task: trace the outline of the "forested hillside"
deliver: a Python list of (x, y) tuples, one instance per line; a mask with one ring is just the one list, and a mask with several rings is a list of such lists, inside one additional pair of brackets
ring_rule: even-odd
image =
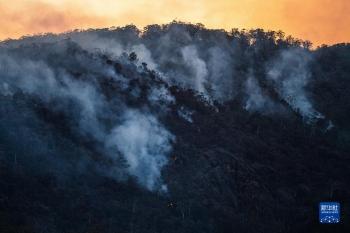
[[(127, 232), (131, 233), (164, 232), (212, 233), (253, 232), (350, 232), (350, 121), (350, 44), (342, 44), (313, 48), (310, 42), (296, 39), (279, 32), (257, 30), (210, 30), (201, 25), (173, 22), (166, 25), (149, 25), (143, 31), (131, 26), (32, 36), (0, 42), (0, 232), (7, 233), (82, 233)], [(318, 224), (318, 202), (329, 200), (339, 201), (342, 206), (342, 222), (329, 228)]]

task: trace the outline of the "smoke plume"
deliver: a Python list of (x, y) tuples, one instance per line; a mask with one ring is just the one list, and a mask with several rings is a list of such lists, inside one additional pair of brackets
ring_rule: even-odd
[[(260, 113), (272, 116), (276, 113), (285, 111), (286, 106), (281, 104), (282, 100), (309, 123), (323, 117), (314, 107), (306, 87), (313, 78), (309, 69), (310, 61), (314, 58), (312, 52), (299, 46), (276, 47), (278, 43), (259, 31), (233, 33), (229, 34), (221, 30), (209, 30), (200, 25), (192, 25), (173, 22), (167, 25), (149, 25), (143, 32), (131, 25), (121, 28), (75, 31), (57, 35), (49, 34), (1, 42), (0, 69), (1, 73), (0, 94), (6, 97), (14, 98), (19, 95), (23, 95), (51, 113), (61, 115), (60, 119), (67, 125), (71, 134), (93, 147), (93, 152), (113, 163), (105, 174), (115, 174), (116, 180), (126, 176), (135, 178), (140, 185), (152, 191), (167, 189), (162, 177), (162, 170), (167, 164), (175, 137), (162, 122), (163, 118), (174, 112), (190, 123), (194, 122), (196, 112), (189, 106), (177, 106), (177, 100), (170, 90), (174, 87), (193, 91), (213, 105), (222, 105), (228, 102), (237, 100), (246, 111)], [(274, 48), (269, 54), (264, 50), (267, 45)]]

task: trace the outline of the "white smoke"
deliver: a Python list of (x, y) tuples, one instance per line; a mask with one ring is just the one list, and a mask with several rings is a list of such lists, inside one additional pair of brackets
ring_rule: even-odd
[(153, 191), (162, 187), (161, 176), (161, 171), (168, 161), (167, 155), (171, 150), (171, 143), (174, 139), (174, 136), (163, 127), (154, 116), (143, 113), (137, 110), (127, 110), (123, 116), (123, 121), (120, 126), (116, 126), (108, 137), (107, 146), (111, 148), (115, 147), (119, 151), (120, 151), (127, 163), (129, 174), (136, 176), (139, 183), (144, 186)]
[(180, 117), (190, 123), (193, 123), (192, 114), (193, 116), (193, 111), (189, 110), (191, 109), (186, 108), (183, 106), (181, 106), (181, 107), (177, 112)]
[(93, 86), (88, 83), (72, 79), (69, 75), (62, 71), (58, 74), (55, 74), (53, 70), (46, 64), (42, 61), (38, 61), (18, 58), (15, 59), (8, 55), (0, 56), (0, 69), (2, 72), (1, 78), (5, 81), (12, 90), (18, 89), (27, 94), (39, 97), (41, 101), (43, 101), (48, 104), (53, 102), (57, 102), (54, 108), (65, 111), (69, 114), (73, 114), (66, 106), (71, 102), (76, 105), (80, 109), (78, 119), (79, 127), (84, 134), (89, 134), (97, 139), (101, 138), (103, 134), (98, 123), (97, 116), (102, 109), (102, 106), (105, 104), (103, 98)]
[[(92, 52), (98, 50), (116, 59), (124, 54), (135, 52), (138, 58), (136, 62), (139, 66), (143, 62), (147, 63), (148, 67), (162, 74), (162, 78), (170, 84), (181, 84), (186, 88), (190, 88), (199, 92), (209, 99), (216, 100), (222, 102), (233, 99), (240, 89), (247, 86), (242, 81), (249, 79), (249, 73), (238, 73), (237, 64), (243, 61), (249, 64), (253, 58), (248, 54), (241, 54), (239, 48), (231, 42), (223, 31), (198, 31), (192, 35), (192, 28), (182, 24), (170, 24), (163, 28), (155, 26), (143, 34), (132, 26), (111, 30), (105, 29), (66, 33), (55, 37), (51, 36), (34, 38), (27, 38), (27, 43), (38, 42), (50, 42), (68, 38), (77, 43), (86, 50)], [(267, 76), (283, 99), (289, 103), (292, 108), (297, 111), (304, 117), (309, 119), (320, 117), (314, 109), (304, 89), (310, 77), (308, 67), (311, 53), (298, 49), (287, 49), (282, 51), (279, 57), (272, 61), (266, 61), (269, 63)], [(291, 68), (287, 63), (294, 63), (295, 69)], [(249, 69), (257, 69), (257, 67), (249, 67)], [(240, 76), (248, 76), (243, 78)]]
[(309, 63), (311, 59), (310, 55), (301, 49), (290, 49), (288, 50), (283, 50), (278, 58), (268, 67), (267, 72), (267, 77), (272, 83), (278, 93), (293, 109), (301, 114), (306, 121), (313, 121), (319, 118), (323, 118), (322, 114), (315, 110), (307, 94), (306, 89), (308, 83), (311, 77), (308, 67)]
[(149, 69), (156, 70), (158, 65), (153, 60), (151, 52), (147, 49), (145, 45), (141, 43), (133, 44), (132, 40), (125, 44), (118, 40), (118, 37), (108, 37), (108, 38), (98, 35), (98, 33), (91, 32), (89, 33), (76, 33), (70, 36), (69, 38), (78, 44), (84, 49), (91, 52), (98, 51), (102, 52), (104, 54), (108, 54), (111, 58), (116, 59), (120, 57), (124, 53), (129, 54), (133, 52), (137, 54), (138, 59), (137, 61), (139, 66), (142, 63), (146, 63)]
[(209, 71), (209, 85), (213, 92), (212, 95), (214, 98), (220, 101), (224, 101), (233, 98), (234, 91), (233, 62), (232, 57), (228, 53), (228, 52), (217, 46), (209, 49), (209, 57), (207, 62), (207, 66)]
[(169, 106), (173, 104), (175, 104), (176, 100), (175, 100), (174, 96), (172, 96), (168, 89), (163, 86), (159, 87), (151, 87), (151, 89), (149, 92), (148, 97), (148, 101), (149, 101), (151, 105), (165, 113), (169, 110)]
[(140, 44), (132, 46), (129, 50), (128, 48), (126, 51), (128, 53), (134, 52), (136, 53), (138, 58), (141, 63), (143, 62), (147, 64), (148, 68), (152, 70), (157, 70), (158, 66), (153, 60), (151, 52), (146, 48), (144, 44)]
[[(133, 27), (116, 30), (94, 30), (82, 32), (77, 31), (56, 36), (52, 35), (33, 37), (7, 43), (0, 43), (0, 94), (8, 96), (21, 92), (38, 98), (54, 111), (62, 111), (71, 121), (71, 128), (83, 137), (87, 137), (99, 145), (98, 151), (110, 158), (123, 158), (127, 166), (125, 173), (135, 177), (140, 184), (150, 190), (160, 189), (163, 185), (161, 177), (162, 170), (166, 164), (174, 136), (164, 128), (159, 119), (167, 113), (170, 107), (176, 103), (168, 88), (169, 85), (179, 84), (182, 88), (195, 90), (204, 96), (209, 104), (233, 100), (239, 94), (243, 93), (242, 104), (246, 110), (265, 114), (279, 112), (283, 109), (276, 99), (266, 89), (273, 88), (282, 99), (309, 122), (322, 117), (314, 108), (306, 90), (310, 79), (309, 65), (311, 58), (310, 52), (299, 49), (282, 50), (277, 58), (267, 62), (266, 73), (262, 72), (255, 78), (249, 70), (259, 70), (254, 65), (252, 51), (245, 53), (236, 48), (225, 33), (220, 31), (198, 31), (194, 33), (183, 25), (171, 25), (162, 29), (154, 28), (152, 33), (146, 32), (142, 35)], [(149, 72), (141, 67), (143, 62), (147, 63), (148, 68), (154, 69), (164, 85), (154, 85), (146, 88), (138, 84), (145, 82), (142, 75)], [(117, 61), (130, 69), (126, 75), (120, 73), (99, 56), (105, 54), (107, 58)], [(114, 80), (118, 90), (113, 90), (112, 96), (107, 96), (100, 85), (101, 80)], [(137, 110), (129, 107), (126, 98), (140, 99), (145, 93), (144, 105)], [(178, 109), (178, 115), (188, 122), (193, 122), (192, 112), (185, 107)], [(137, 55), (136, 61), (130, 62), (124, 56), (134, 51)], [(258, 81), (265, 80), (265, 73), (268, 81), (263, 88)], [(136, 81), (137, 85), (130, 85), (132, 81)], [(123, 96), (120, 92), (127, 93), (127, 97)]]
[(245, 85), (245, 89), (247, 97), (244, 108), (249, 111), (253, 112), (270, 113), (278, 110), (278, 106), (275, 106), (278, 104), (275, 104), (269, 96), (264, 94), (262, 89), (259, 85), (256, 79), (252, 75), (246, 80)]
[(73, 34), (70, 38), (84, 49), (91, 52), (98, 50), (105, 54), (108, 54), (115, 58), (119, 57), (124, 51), (124, 49), (122, 45), (115, 40), (113, 39), (100, 37), (98, 34), (92, 32), (90, 33), (77, 33)]
[(205, 86), (208, 73), (207, 67), (205, 62), (200, 58), (199, 58), (197, 50), (195, 46), (191, 45), (192, 46), (187, 46), (181, 49), (181, 53), (183, 57), (185, 64), (186, 67), (187, 65), (190, 69), (191, 75), (187, 78), (190, 79), (185, 82), (190, 83), (191, 87), (199, 92), (204, 93), (202, 94), (207, 94), (207, 92)]
[[(124, 78), (117, 75), (108, 67), (103, 66), (98, 59), (92, 56), (82, 57), (69, 55), (64, 49), (57, 49), (54, 45), (51, 51), (41, 51), (43, 57), (53, 60), (57, 57), (65, 57), (65, 64), (60, 60), (53, 62), (57, 65), (53, 67), (39, 58), (34, 58), (31, 54), (36, 52), (29, 48), (30, 52), (21, 54), (21, 49), (19, 55), (11, 52), (4, 52), (0, 57), (0, 74), (1, 82), (0, 95), (7, 95), (19, 92), (39, 99), (52, 111), (63, 112), (70, 122), (72, 130), (98, 144), (97, 149), (108, 158), (116, 159), (121, 156), (126, 163), (125, 173), (136, 178), (142, 186), (152, 191), (159, 189), (164, 190), (165, 185), (161, 182), (161, 169), (166, 165), (168, 160), (167, 156), (172, 149), (171, 142), (175, 136), (168, 132), (152, 113), (145, 107), (140, 110), (130, 110), (123, 98), (115, 97), (117, 102), (109, 102), (97, 83), (103, 79), (112, 78), (117, 81), (121, 80), (122, 86), (127, 84)], [(159, 87), (158, 94), (154, 93), (148, 98), (155, 102), (161, 98), (166, 106), (174, 99), (167, 90)], [(70, 70), (75, 69), (77, 64), (82, 67), (83, 75), (78, 78), (70, 74)], [(119, 170), (118, 174), (123, 173)]]
[[(76, 31), (55, 36), (50, 35), (46, 36), (25, 38), (27, 44), (35, 42), (40, 43), (57, 41), (61, 39), (69, 39), (77, 43), (86, 50), (91, 52), (99, 50), (115, 59), (125, 54), (135, 52), (138, 58), (136, 62), (139, 66), (143, 62), (147, 63), (149, 68), (161, 74), (163, 80), (171, 84), (179, 84), (186, 88), (198, 91), (208, 99), (223, 102), (231, 100), (244, 88), (244, 93), (249, 89), (260, 91), (253, 88), (247, 70), (251, 69), (256, 70), (261, 68), (254, 66), (254, 55), (259, 49), (259, 45), (251, 45), (254, 50), (242, 52), (239, 41), (231, 40), (224, 31), (216, 30), (199, 29), (189, 25), (172, 23), (167, 25), (149, 27), (143, 33), (133, 26), (127, 26), (123, 28), (90, 30), (81, 32)], [(276, 59), (268, 60), (267, 75), (268, 79), (278, 93), (290, 106), (307, 120), (321, 118), (321, 114), (314, 109), (310, 99), (305, 90), (310, 78), (308, 68), (311, 57), (310, 52), (302, 49), (284, 49)], [(260, 96), (264, 99), (270, 98), (268, 93), (262, 92)], [(240, 64), (247, 68), (242, 69), (237, 66)], [(12, 44), (20, 44), (15, 40)], [(248, 101), (253, 105), (252, 99)], [(269, 112), (280, 111), (278, 109)]]

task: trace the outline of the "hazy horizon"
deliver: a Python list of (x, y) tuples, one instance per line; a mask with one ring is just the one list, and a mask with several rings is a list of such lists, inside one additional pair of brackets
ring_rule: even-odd
[(173, 1), (169, 0), (153, 2), (138, 0), (132, 2), (105, 0), (100, 1), (90, 0), (84, 1), (80, 0), (72, 1), (63, 0), (59, 2), (51, 0), (31, 0), (25, 1), (13, 0), (9, 6), (5, 1), (0, 0), (0, 8), (1, 12), (0, 21), (3, 26), (0, 30), (0, 40), (11, 38), (15, 39), (23, 36), (49, 32), (58, 33), (76, 29), (101, 28), (133, 24), (140, 28), (150, 24), (164, 24), (175, 20), (193, 23), (203, 23), (207, 28), (229, 30), (233, 28), (245, 29), (260, 28), (267, 30), (282, 30), (287, 34), (305, 40), (310, 40), (315, 45), (328, 44), (328, 45), (350, 41), (350, 31), (347, 27), (350, 17), (348, 13), (350, 9), (350, 2), (345, 0), (332, 1), (328, 0), (295, 1), (289, 0), (268, 0), (263, 2), (256, 0), (219, 0), (214, 2), (207, 0), (201, 0), (188, 2), (183, 0)]

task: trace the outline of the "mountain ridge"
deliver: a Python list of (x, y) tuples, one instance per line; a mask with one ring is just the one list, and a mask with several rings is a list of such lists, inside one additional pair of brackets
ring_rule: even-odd
[(347, 117), (350, 112), (348, 88), (349, 83), (350, 45), (343, 44), (311, 50), (300, 41), (289, 38), (276, 39), (274, 33), (259, 31), (228, 33), (222, 31), (208, 30), (201, 26), (175, 22), (164, 26), (151, 25), (141, 36), (134, 27), (68, 33), (70, 40), (57, 36), (24, 38), (24, 40), (8, 41), (0, 43), (1, 96), (1, 181), (4, 188), (0, 192), (1, 232), (276, 232), (319, 232), (327, 230), (317, 223), (317, 202), (327, 199), (340, 201), (344, 210), (341, 224), (330, 230), (334, 232), (345, 232), (349, 227), (349, 181), (348, 158), (350, 128)]

